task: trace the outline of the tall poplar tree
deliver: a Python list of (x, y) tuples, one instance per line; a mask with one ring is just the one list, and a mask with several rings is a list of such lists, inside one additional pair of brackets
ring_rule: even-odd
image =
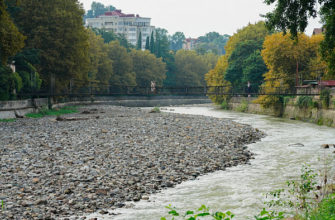
[(137, 49), (140, 50), (142, 49), (142, 34), (140, 31), (137, 43)]
[(150, 52), (153, 53), (155, 52), (155, 43), (154, 36), (154, 32), (151, 33), (150, 42)]
[(147, 36), (146, 41), (145, 48), (146, 50), (150, 50), (150, 43), (149, 36)]

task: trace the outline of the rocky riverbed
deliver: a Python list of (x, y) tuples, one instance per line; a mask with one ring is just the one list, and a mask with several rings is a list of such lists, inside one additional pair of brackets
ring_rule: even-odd
[(197, 176), (239, 164), (247, 163), (253, 154), (244, 146), (260, 139), (263, 133), (249, 126), (236, 123), (230, 120), (199, 116), (183, 115), (168, 113), (152, 113), (148, 110), (133, 108), (106, 106), (91, 106), (80, 109), (81, 113), (65, 116), (57, 121), (55, 117), (47, 117), (39, 119), (19, 119), (15, 122), (0, 122), (0, 156), (1, 165), (0, 188), (0, 198), (4, 205), (0, 213), (0, 219), (55, 219), (99, 211), (104, 214), (112, 214), (105, 210), (126, 206), (125, 201), (137, 201), (141, 199), (148, 199), (148, 195), (167, 187), (171, 187), (183, 181), (195, 179)]

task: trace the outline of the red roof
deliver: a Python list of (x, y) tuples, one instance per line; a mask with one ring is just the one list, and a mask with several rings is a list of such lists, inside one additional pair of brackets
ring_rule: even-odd
[(119, 10), (115, 10), (113, 11), (109, 11), (104, 13), (105, 16), (112, 16), (127, 17), (135, 17), (135, 15), (133, 14), (125, 14), (121, 12), (123, 11)]
[(326, 81), (321, 81), (321, 85), (324, 86), (331, 86), (331, 87), (335, 86), (335, 80), (330, 80)]

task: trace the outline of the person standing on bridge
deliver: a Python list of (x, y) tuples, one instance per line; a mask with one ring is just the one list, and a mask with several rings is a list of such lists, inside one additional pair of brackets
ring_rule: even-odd
[(248, 95), (248, 97), (251, 97), (251, 85), (250, 81), (248, 81), (246, 91)]

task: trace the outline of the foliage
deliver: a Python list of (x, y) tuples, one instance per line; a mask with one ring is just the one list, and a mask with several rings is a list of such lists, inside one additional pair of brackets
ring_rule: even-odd
[(93, 1), (91, 5), (91, 9), (87, 11), (87, 12), (84, 17), (85, 19), (90, 18), (94, 18), (104, 14), (105, 12), (110, 11), (114, 11), (116, 9), (115, 7), (111, 5), (107, 6), (104, 6), (102, 3)]
[(17, 120), (15, 119), (0, 119), (0, 122), (14, 122)]
[(16, 70), (20, 76), (22, 80), (23, 86), (20, 92), (22, 94), (31, 93), (40, 89), (42, 83), (42, 79), (41, 79), (36, 67), (40, 62), (39, 56), (39, 52), (37, 50), (33, 49), (25, 49), (20, 52), (21, 53), (16, 54), (14, 58), (15, 62)]
[(262, 75), (267, 71), (267, 69), (261, 56), (260, 51), (262, 48), (262, 41), (246, 40), (237, 43), (236, 47), (230, 56), (228, 60), (229, 64), (224, 77), (226, 81), (230, 81), (235, 91), (242, 91), (246, 87), (248, 80), (252, 84), (255, 89), (256, 93), (260, 84), (263, 79)]
[(152, 113), (160, 113), (161, 112), (159, 107), (155, 107), (149, 112)]
[[(225, 57), (221, 57), (218, 61), (215, 67), (207, 73), (205, 75), (205, 79), (207, 83), (208, 86), (210, 86), (208, 93), (215, 93), (215, 87), (221, 87), (222, 89), (225, 93), (229, 93), (231, 88), (231, 83), (223, 79), (224, 71), (226, 70), (228, 63), (226, 58)], [(221, 103), (226, 100), (230, 97), (227, 95), (218, 95), (212, 94), (208, 97), (215, 103)]]
[(73, 106), (68, 106), (70, 107), (64, 107), (58, 110), (43, 108), (37, 113), (29, 113), (25, 115), (26, 117), (33, 118), (40, 118), (46, 116), (57, 116), (65, 114), (69, 114), (76, 113), (78, 112), (77, 107)]
[[(245, 41), (263, 42), (264, 39), (269, 33), (264, 24), (264, 22), (259, 22), (255, 24), (251, 24), (239, 30), (231, 37), (229, 39), (225, 47), (226, 54), (219, 59), (217, 64), (215, 68), (207, 73), (205, 78), (208, 86), (225, 86), (226, 92), (231, 91), (229, 87), (232, 83), (225, 79), (225, 75), (230, 65), (229, 60), (234, 51), (238, 45)], [(230, 68), (235, 71), (237, 69), (244, 69), (249, 78), (254, 78), (250, 74), (256, 73), (254, 70), (258, 68), (259, 62), (255, 63), (255, 67), (250, 67), (249, 70), (247, 66), (241, 67), (237, 65), (242, 65), (246, 62), (250, 63), (252, 59), (255, 59), (255, 55), (247, 60), (248, 56), (244, 61), (242, 58), (240, 62), (234, 62)], [(210, 95), (209, 97), (216, 103), (220, 103), (227, 97), (221, 96)], [(241, 54), (237, 51), (235, 56), (237, 59), (237, 54)], [(234, 59), (232, 57), (231, 61)]]
[(109, 43), (112, 41), (119, 41), (120, 45), (126, 48), (129, 50), (134, 47), (127, 39), (123, 34), (117, 34), (112, 31), (107, 31), (103, 29), (94, 28), (90, 29), (97, 35), (99, 35), (103, 38), (105, 43)]
[(226, 44), (230, 37), (229, 35), (220, 35), (219, 33), (215, 32), (209, 32), (204, 36), (200, 36), (198, 39), (196, 47), (196, 51), (200, 54), (204, 54), (209, 52), (212, 53), (219, 55), (225, 54), (225, 50), (224, 48)]
[(7, 11), (7, 7), (4, 0), (0, 0), (0, 64), (4, 65), (7, 64), (7, 61), (10, 56), (13, 56), (18, 52), (24, 47), (24, 43), (25, 37), (21, 34)]
[(248, 101), (246, 100), (242, 100), (240, 105), (236, 108), (236, 111), (242, 112), (246, 112), (248, 109)]
[(68, 1), (58, 0), (50, 0), (47, 5), (42, 1), (21, 0), (20, 9), (20, 13), (15, 13), (14, 19), (21, 32), (27, 36), (26, 43), (26, 48), (33, 48), (38, 50), (40, 54), (40, 62), (37, 68), (37, 72), (39, 72), (43, 80), (44, 86), (49, 86), (51, 78), (55, 77), (56, 81), (56, 88), (60, 89), (64, 89), (70, 79), (75, 78), (82, 80), (87, 80), (88, 56), (87, 57), (88, 47), (88, 38), (87, 33), (82, 23), (82, 18), (84, 11), (81, 4), (75, 0)]
[(175, 56), (176, 74), (176, 85), (179, 86), (201, 86), (205, 85), (204, 78), (205, 73), (208, 71), (208, 67), (204, 60), (194, 51), (178, 50)]
[(269, 71), (263, 75), (265, 81), (261, 87), (263, 93), (268, 94), (259, 97), (256, 103), (260, 103), (264, 107), (268, 107), (276, 105), (279, 101), (277, 97), (270, 96), (272, 94), (283, 94), (295, 90), (295, 85), (298, 84), (298, 77), (301, 79), (311, 78), (309, 69), (311, 58), (315, 57), (317, 50), (314, 44), (312, 44), (309, 37), (303, 34), (298, 34), (298, 41), (295, 41), (290, 38), (290, 34), (284, 35), (281, 33), (277, 33), (266, 37), (263, 46), (264, 48), (261, 53), (264, 61)]
[(132, 49), (130, 53), (131, 59), (132, 57), (133, 66), (136, 76), (136, 84), (139, 86), (150, 87), (151, 80), (156, 82), (156, 86), (162, 86), (164, 78), (165, 80), (166, 74), (165, 76), (166, 70), (166, 65), (162, 60), (162, 58), (157, 58), (147, 50), (143, 51), (136, 50)]
[(2, 66), (0, 63), (0, 100), (6, 100), (15, 99), (18, 92), (22, 89), (23, 83), (22, 84), (22, 79), (19, 74), (15, 72), (13, 73), (11, 69), (6, 66)]
[(327, 0), (301, 0), (297, 1), (275, 0), (265, 0), (265, 3), (269, 5), (275, 3), (277, 4), (273, 12), (266, 14), (267, 22), (267, 26), (272, 29), (276, 29), (285, 33), (288, 29), (295, 39), (299, 34), (299, 32), (304, 32), (306, 28), (308, 23), (308, 19), (311, 17), (316, 18), (318, 11), (322, 19), (323, 26), (325, 33), (325, 38), (321, 45), (322, 56), (326, 61), (328, 65), (329, 69), (329, 75), (334, 78), (335, 72), (335, 25), (334, 2)]
[(330, 90), (328, 89), (322, 89), (320, 94), (321, 104), (322, 102), (322, 107), (326, 109), (329, 107), (330, 101)]
[(90, 61), (88, 76), (91, 81), (99, 81), (99, 82), (104, 84), (108, 84), (113, 74), (113, 68), (112, 61), (108, 56), (109, 45), (104, 43), (104, 41), (101, 37), (100, 35), (96, 35), (95, 33), (90, 30), (86, 30), (88, 31), (89, 39), (89, 57)]
[(228, 110), (229, 109), (229, 105), (227, 101), (225, 100), (221, 103), (220, 107), (221, 109)]
[(311, 107), (313, 107), (313, 101), (312, 97), (308, 96), (299, 96), (296, 104), (299, 108), (303, 109), (303, 108), (305, 109)]
[(170, 40), (170, 50), (176, 51), (182, 49), (184, 40), (185, 40), (185, 36), (183, 32), (177, 32), (171, 36), (169, 40)]
[[(207, 207), (204, 205), (203, 205), (198, 209), (195, 211), (186, 211), (184, 215), (180, 214), (176, 209), (170, 205), (166, 207), (166, 208), (170, 210), (168, 213), (168, 214), (173, 216), (172, 219), (173, 220), (181, 219), (190, 220), (196, 220), (202, 218), (200, 217), (204, 217), (206, 218), (211, 217), (211, 219), (218, 220), (229, 220), (233, 219), (235, 215), (229, 211), (225, 212), (216, 212), (214, 213), (210, 211), (209, 207)], [(167, 220), (167, 218), (163, 217), (161, 217), (161, 220)]]
[(287, 182), (288, 189), (281, 189), (273, 191), (267, 194), (267, 197), (272, 197), (273, 199), (265, 203), (271, 208), (274, 207), (285, 207), (294, 208), (296, 216), (300, 216), (307, 219), (311, 212), (317, 205), (317, 200), (315, 200), (315, 193), (318, 188), (316, 179), (317, 175), (309, 166), (305, 165), (301, 171), (300, 180), (292, 180)]
[(158, 58), (162, 57), (164, 58), (168, 56), (169, 51), (169, 47), (168, 34), (167, 36), (168, 31), (165, 29), (160, 28), (156, 28), (155, 31), (154, 48), (154, 53)]
[(136, 84), (136, 75), (133, 69), (133, 62), (131, 56), (127, 52), (126, 48), (122, 47), (117, 41), (113, 41), (108, 44), (108, 57), (112, 60), (113, 66), (113, 74), (110, 80), (110, 84), (114, 85), (114, 86), (118, 87), (122, 85), (131, 86), (135, 86)]
[(312, 213), (310, 219), (313, 220), (334, 220), (335, 218), (335, 194), (331, 194), (320, 203), (317, 209), (313, 212)]
[(277, 220), (284, 219), (284, 214), (283, 212), (269, 211), (267, 211), (264, 207), (263, 210), (258, 214), (260, 215), (255, 216), (255, 219), (258, 220)]
[(137, 44), (136, 48), (137, 50), (141, 50), (142, 48), (142, 33), (140, 32), (137, 40)]
[(150, 39), (148, 35), (146, 39), (145, 50), (149, 50), (150, 52)]

